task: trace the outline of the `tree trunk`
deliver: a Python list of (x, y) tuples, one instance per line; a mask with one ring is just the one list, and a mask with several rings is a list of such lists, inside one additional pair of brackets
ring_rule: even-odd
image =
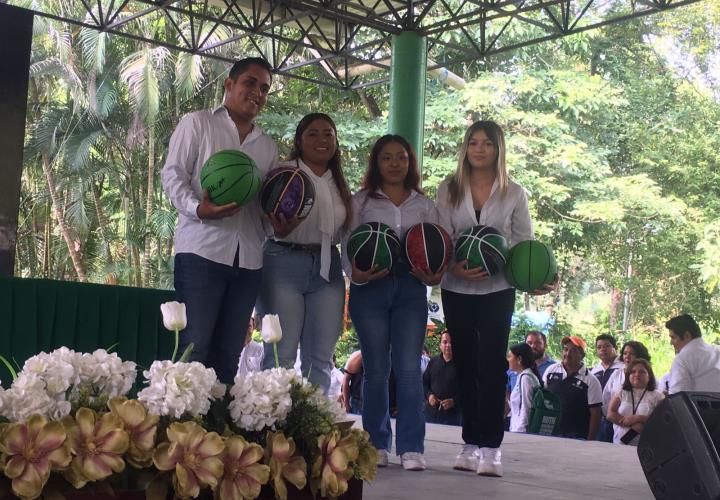
[(61, 203), (56, 189), (56, 185), (47, 154), (42, 154), (42, 161), (43, 169), (48, 186), (48, 189), (52, 202), (53, 215), (59, 227), (60, 231), (67, 246), (77, 277), (79, 282), (88, 282), (83, 268), (81, 252), (81, 243), (78, 238), (74, 235), (72, 230), (64, 219), (64, 215), (60, 208)]
[(367, 94), (366, 90), (358, 90), (358, 94), (373, 118), (378, 118), (382, 116), (379, 106), (375, 100), (372, 95)]
[(609, 326), (611, 330), (616, 330), (618, 327), (618, 319), (620, 307), (622, 303), (623, 293), (615, 287), (611, 289), (610, 305), (610, 309)]
[(113, 264), (113, 259), (110, 248), (110, 242), (108, 237), (107, 224), (107, 219), (102, 208), (101, 201), (100, 191), (94, 180), (90, 182), (94, 202), (96, 210), (96, 214), (100, 235), (103, 241), (107, 263), (111, 265)]
[(151, 271), (152, 263), (151, 255), (152, 253), (152, 245), (151, 218), (153, 209), (155, 184), (154, 182), (155, 178), (155, 134), (154, 125), (148, 125), (148, 156), (146, 202), (145, 217), (145, 225), (143, 235), (143, 274), (146, 285), (150, 285), (152, 273)]
[(51, 240), (52, 236), (51, 229), (51, 223), (50, 206), (48, 206), (45, 216), (44, 233), (43, 263), (43, 272), (42, 276), (47, 279), (50, 278), (51, 272)]

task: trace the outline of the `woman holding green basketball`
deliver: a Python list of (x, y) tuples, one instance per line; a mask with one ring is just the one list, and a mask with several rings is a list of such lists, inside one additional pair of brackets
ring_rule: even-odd
[[(396, 430), (396, 450), (406, 470), (424, 470), (426, 466), (423, 455), (425, 430), (424, 401), (420, 361), (427, 324), (427, 300), (425, 283), (438, 284), (444, 268), (435, 275), (427, 275), (418, 270), (412, 272), (406, 262), (396, 262), (391, 269), (378, 269), (377, 260), (366, 271), (359, 269), (354, 259), (351, 263), (345, 258), (346, 273), (351, 277), (349, 310), (361, 347), (363, 362), (363, 426), (379, 453), (379, 466), (386, 466), (392, 442), (389, 407), (389, 391), (388, 384), (391, 368), (395, 376), (398, 412)], [(362, 190), (353, 197), (353, 228), (364, 223), (381, 223), (388, 226), (401, 238), (413, 225), (423, 222), (438, 223), (436, 208), (433, 202), (424, 195), (419, 186), (420, 177), (414, 153), (406, 140), (399, 135), (385, 135), (376, 142), (371, 152)], [(349, 246), (345, 243), (344, 249), (347, 256)]]
[[(343, 232), (348, 226), (351, 215), (351, 196), (341, 168), (341, 159), (335, 124), (329, 116), (321, 113), (312, 113), (302, 118), (297, 127), (289, 160), (281, 165), (299, 168), (313, 182), (315, 195), (314, 206), (305, 218), (285, 220), (283, 216), (268, 216), (275, 234), (265, 242), (263, 256), (263, 276), (257, 308), (259, 315), (278, 313), (283, 335), (277, 346), (280, 366), (292, 368), (296, 359), (298, 346), (300, 346), (302, 374), (328, 393), (333, 355), (336, 342), (341, 332), (345, 297), (345, 283), (342, 272), (340, 255), (336, 247)], [(265, 344), (264, 369), (275, 367), (275, 357), (271, 344)]]
[[(453, 464), (456, 469), (474, 471), (481, 475), (500, 477), (502, 473), (500, 446), (505, 432), (503, 419), (507, 365), (506, 354), (511, 322), (515, 301), (515, 291), (500, 272), (492, 277), (483, 267), (467, 268), (468, 261), (452, 261), (441, 282), (443, 308), (448, 329), (452, 335), (462, 416), (464, 445)], [(505, 161), (505, 145), (503, 130), (493, 121), (479, 121), (469, 127), (461, 147), (457, 171), (438, 187), (437, 204), (441, 224), (456, 239), (466, 229), (480, 224), (493, 227), (511, 244), (534, 238), (526, 194), (522, 187), (509, 179)], [(544, 288), (536, 293), (548, 293)]]

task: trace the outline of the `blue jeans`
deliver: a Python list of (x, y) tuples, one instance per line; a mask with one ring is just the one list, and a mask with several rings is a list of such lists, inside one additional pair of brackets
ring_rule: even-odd
[(420, 360), (427, 324), (427, 308), (426, 287), (405, 271), (360, 286), (350, 285), (349, 311), (359, 339), (363, 358), (363, 427), (370, 435), (371, 442), (376, 448), (390, 450), (392, 440), (390, 424), (388, 383), (391, 367), (396, 378), (398, 415), (396, 421), (396, 451), (398, 455), (408, 452), (424, 452), (425, 423), (423, 410), (424, 399), (420, 365)]
[[(341, 334), (345, 295), (345, 283), (342, 274), (339, 252), (334, 247), (331, 251), (330, 282), (320, 276), (320, 252), (291, 249), (267, 240), (264, 249), (263, 278), (258, 305), (258, 315), (279, 314), (282, 331), (282, 339), (277, 345), (280, 366), (292, 368), (296, 360), (298, 345), (300, 346), (302, 372), (313, 384), (318, 386), (327, 394), (330, 384), (331, 362), (337, 340)], [(275, 361), (272, 344), (265, 344), (265, 355), (263, 365), (265, 369), (275, 367)]]
[(263, 271), (240, 268), (236, 265), (229, 266), (212, 261), (191, 253), (180, 253), (175, 256), (174, 284), (179, 302), (185, 303), (187, 316), (187, 327), (179, 336), (179, 357), (190, 343), (195, 344), (189, 360), (198, 361), (215, 370), (220, 382), (231, 385), (237, 372), (239, 358), (244, 345), (245, 333), (257, 296)]

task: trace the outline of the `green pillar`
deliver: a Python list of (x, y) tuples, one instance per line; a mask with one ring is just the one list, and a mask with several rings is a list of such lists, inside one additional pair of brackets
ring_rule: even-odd
[(392, 37), (392, 54), (390, 78), (390, 106), (388, 132), (403, 136), (413, 147), (418, 159), (418, 168), (422, 167), (425, 101), (427, 48), (426, 38), (412, 31), (406, 31)]

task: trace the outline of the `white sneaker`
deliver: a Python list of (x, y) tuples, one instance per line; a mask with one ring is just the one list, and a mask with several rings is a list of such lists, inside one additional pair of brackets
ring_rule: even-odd
[(465, 444), (460, 452), (456, 457), (454, 464), (454, 469), (461, 470), (473, 471), (473, 472), (477, 471), (479, 456), (478, 458), (479, 448), (475, 445), (469, 444)]
[(381, 449), (377, 449), (378, 455), (378, 461), (377, 466), (380, 467), (387, 467), (389, 463), (389, 458), (387, 450)]
[(422, 471), (426, 469), (426, 463), (424, 457), (422, 453), (414, 452), (406, 452), (401, 455), (401, 459), (402, 465), (405, 470), (416, 471)]
[(481, 448), (477, 472), (478, 475), (493, 477), (503, 477), (503, 469), (501, 461), (501, 453), (500, 448)]

